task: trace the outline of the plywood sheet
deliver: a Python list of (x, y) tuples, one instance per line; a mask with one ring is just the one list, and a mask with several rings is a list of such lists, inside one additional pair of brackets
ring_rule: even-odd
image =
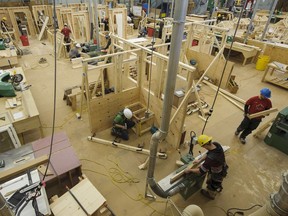
[(126, 91), (115, 94), (111, 93), (112, 94), (108, 94), (103, 97), (95, 98), (90, 101), (90, 108), (91, 112), (89, 115), (90, 120), (91, 118), (91, 122), (90, 129), (92, 133), (106, 129), (112, 127), (113, 120), (116, 115), (120, 110), (125, 108), (126, 105), (132, 104), (139, 101), (140, 96), (139, 95), (139, 91), (140, 91), (138, 87), (134, 88)]
[[(102, 195), (93, 185), (86, 177), (70, 190), (73, 194), (81, 204), (88, 213), (90, 215), (91, 215), (97, 211), (106, 201), (106, 200)], [(69, 192), (66, 192), (65, 194), (54, 201), (50, 206), (52, 211), (55, 216), (69, 215), (70, 216), (86, 216), (85, 212), (81, 209), (79, 205)]]

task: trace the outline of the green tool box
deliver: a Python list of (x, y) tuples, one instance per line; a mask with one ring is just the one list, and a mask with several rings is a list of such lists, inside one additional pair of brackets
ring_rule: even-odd
[(285, 153), (286, 154), (288, 154), (288, 107), (285, 108), (279, 112), (274, 122), (266, 136), (264, 140), (265, 143), (272, 146)]
[(5, 50), (6, 49), (5, 44), (3, 39), (0, 39), (0, 50)]

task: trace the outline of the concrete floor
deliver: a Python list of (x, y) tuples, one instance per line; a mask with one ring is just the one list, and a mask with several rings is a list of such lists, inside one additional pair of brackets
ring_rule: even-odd
[[(164, 215), (166, 203), (166, 199), (158, 198), (154, 201), (145, 199), (144, 195), (147, 171), (139, 170), (138, 166), (144, 162), (148, 156), (88, 141), (87, 136), (91, 135), (89, 130), (87, 114), (85, 107), (81, 120), (77, 119), (71, 108), (62, 100), (65, 88), (81, 84), (81, 69), (73, 69), (68, 59), (62, 59), (57, 62), (57, 76), (56, 115), (55, 132), (65, 131), (69, 138), (82, 164), (83, 173), (91, 180), (94, 185), (103, 195), (107, 199), (107, 203), (117, 216), (131, 216)], [(248, 137), (246, 145), (242, 145), (234, 134), (236, 128), (242, 119), (243, 113), (219, 94), (213, 112), (205, 129), (205, 133), (212, 136), (214, 140), (231, 147), (226, 157), (227, 162), (230, 166), (229, 173), (223, 184), (224, 188), (221, 194), (213, 201), (207, 199), (198, 192), (191, 196), (188, 200), (184, 200), (180, 195), (176, 195), (171, 198), (181, 211), (188, 205), (193, 204), (200, 206), (206, 216), (224, 216), (226, 210), (233, 207), (248, 208), (255, 204), (265, 204), (271, 193), (278, 191), (282, 179), (281, 174), (287, 170), (288, 159), (287, 155), (272, 147), (265, 144), (263, 140), (268, 130), (262, 134), (260, 138)], [(47, 42), (43, 43), (30, 39), (30, 47), (24, 47), (33, 53), (25, 55), (19, 60), (28, 81), (32, 85), (31, 90), (38, 107), (45, 137), (51, 135), (52, 127), (54, 67), (52, 46)], [(235, 65), (233, 73), (236, 77), (236, 81), (239, 85), (239, 89), (236, 95), (245, 100), (254, 95), (258, 95), (260, 88), (269, 87), (272, 91), (272, 105), (280, 110), (287, 106), (287, 90), (281, 88), (268, 83), (261, 83), (263, 72), (255, 70), (255, 64), (249, 64), (244, 67), (239, 62)], [(168, 160), (158, 159), (155, 171), (155, 177), (158, 182), (177, 168), (175, 162), (179, 157), (179, 152), (167, 145)], [(194, 113), (186, 118), (186, 127), (188, 135), (191, 129), (200, 134), (205, 122)], [(145, 148), (149, 149), (150, 132), (139, 138), (135, 134), (131, 134), (129, 142), (121, 142), (136, 146), (144, 141)], [(199, 95), (211, 105), (216, 93), (208, 87), (203, 85)], [(39, 138), (38, 129), (24, 134), (25, 143)], [(97, 134), (98, 137), (112, 140), (109, 130)], [(38, 65), (38, 60), (43, 57), (48, 60), (48, 64)], [(183, 155), (188, 152), (188, 148), (184, 144), (180, 150)], [(177, 215), (169, 207), (166, 215)], [(264, 122), (275, 116), (276, 112), (265, 118)], [(194, 152), (198, 152), (199, 148), (197, 146)], [(189, 140), (187, 134), (185, 140)], [(248, 212), (254, 212), (256, 208)]]

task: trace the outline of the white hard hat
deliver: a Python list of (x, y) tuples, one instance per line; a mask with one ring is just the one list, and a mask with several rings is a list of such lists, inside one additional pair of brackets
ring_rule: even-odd
[(127, 108), (125, 108), (123, 112), (124, 116), (128, 119), (131, 119), (133, 114), (131, 110)]
[(64, 23), (64, 26), (67, 26), (67, 23)]
[(81, 46), (78, 42), (75, 46), (78, 48), (81, 48)]

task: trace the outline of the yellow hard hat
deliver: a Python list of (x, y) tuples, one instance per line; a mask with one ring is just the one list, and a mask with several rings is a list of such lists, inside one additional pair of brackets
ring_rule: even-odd
[(8, 19), (6, 17), (2, 17), (2, 20), (6, 21)]
[(208, 136), (204, 134), (203, 134), (199, 136), (198, 139), (198, 144), (202, 147), (203, 146), (212, 140), (212, 137)]

